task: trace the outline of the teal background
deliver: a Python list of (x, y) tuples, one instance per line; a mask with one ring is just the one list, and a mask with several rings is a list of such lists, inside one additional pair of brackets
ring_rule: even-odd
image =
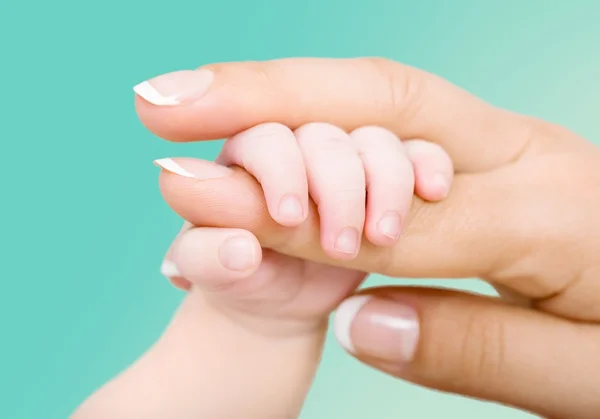
[[(591, 139), (599, 139), (600, 77), (600, 4), (596, 1), (518, 1), (436, 0), (414, 1), (384, 0), (227, 1), (145, 0), (91, 2), (75, 0), (34, 1), (2, 0), (0, 6), (0, 116), (2, 208), (1, 239), (3, 270), (0, 295), (0, 418), (64, 418), (93, 390), (125, 367), (146, 349), (161, 332), (182, 297), (158, 274), (159, 261), (181, 223), (160, 199), (152, 159), (178, 154), (214, 158), (220, 143), (176, 145), (155, 138), (139, 124), (133, 109), (133, 84), (160, 73), (218, 61), (259, 60), (291, 56), (341, 57), (375, 55), (392, 58), (433, 71), (498, 105), (565, 124)], [(373, 372), (347, 356), (330, 339), (323, 364), (302, 418), (513, 418), (529, 417), (505, 408), (420, 389)], [(472, 280), (459, 285), (472, 290), (489, 290)]]

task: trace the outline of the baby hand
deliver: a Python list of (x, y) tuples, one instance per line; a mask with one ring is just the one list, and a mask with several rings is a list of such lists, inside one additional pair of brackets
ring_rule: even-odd
[(285, 126), (273, 123), (256, 126), (226, 141), (218, 162), (226, 166), (235, 165), (242, 167), (257, 179), (263, 188), (269, 212), (274, 220), (283, 226), (297, 226), (307, 218), (309, 195), (317, 206), (320, 219), (321, 244), (327, 256), (340, 259), (353, 259), (358, 252), (363, 234), (371, 243), (381, 246), (392, 246), (401, 234), (402, 223), (408, 212), (415, 191), (422, 199), (434, 201), (442, 199), (448, 192), (454, 174), (450, 157), (438, 145), (416, 140), (402, 142), (389, 131), (376, 127), (362, 127), (348, 134), (339, 128), (325, 123), (306, 124), (293, 132)]
[[(290, 229), (290, 235), (307, 217), (310, 196), (318, 208), (322, 248), (332, 258), (351, 259), (356, 256), (363, 236), (375, 245), (392, 246), (401, 234), (402, 222), (410, 207), (414, 192), (425, 200), (441, 200), (448, 193), (453, 177), (453, 169), (449, 157), (439, 146), (420, 140), (401, 141), (389, 131), (376, 127), (363, 127), (349, 133), (327, 123), (311, 123), (292, 131), (283, 125), (268, 123), (252, 128), (227, 140), (216, 164), (194, 159), (163, 159), (155, 162), (167, 172), (165, 176), (182, 176), (201, 180), (226, 176), (233, 172), (227, 166), (238, 165), (255, 177), (262, 186), (269, 211), (274, 220)], [(365, 273), (296, 259), (261, 247), (255, 236), (246, 230), (226, 228), (208, 228), (186, 225), (167, 254), (162, 272), (181, 288), (189, 288), (190, 283), (197, 285), (218, 310), (223, 310), (248, 326), (270, 332), (293, 333), (295, 327), (301, 328), (321, 326), (330, 312), (364, 280)], [(284, 323), (282, 328), (273, 326)]]

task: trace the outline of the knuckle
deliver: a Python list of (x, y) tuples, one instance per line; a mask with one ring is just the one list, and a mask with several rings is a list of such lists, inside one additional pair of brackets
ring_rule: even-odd
[(297, 89), (286, 89), (285, 86), (290, 83), (287, 79), (285, 66), (278, 60), (270, 60), (268, 61), (259, 61), (240, 63), (229, 67), (237, 70), (239, 74), (231, 74), (231, 80), (243, 80), (260, 92), (262, 106), (266, 106), (276, 114), (281, 116), (278, 119), (290, 114), (295, 105), (299, 100)]
[(411, 163), (404, 155), (393, 155), (373, 156), (362, 155), (365, 165), (365, 169), (367, 181), (369, 187), (384, 191), (385, 195), (396, 200), (400, 197), (405, 197), (408, 192), (412, 195), (414, 193), (415, 177), (414, 170)]
[(309, 153), (314, 159), (325, 159), (329, 161), (340, 161), (343, 159), (358, 159), (358, 152), (355, 143), (351, 140), (349, 135), (339, 128), (328, 124), (316, 123), (311, 123), (302, 127), (300, 131), (296, 133), (296, 138), (299, 145), (305, 153)]
[[(375, 252), (369, 252), (369, 257), (372, 261), (373, 265), (377, 267), (377, 272), (383, 273), (386, 272), (393, 272), (401, 261), (397, 253), (397, 248), (391, 247), (377, 247)], [(364, 244), (368, 248), (375, 249), (374, 245), (368, 242)]]
[(309, 122), (296, 129), (295, 133), (299, 142), (313, 141), (319, 142), (325, 140), (330, 137), (339, 138), (349, 137), (344, 130), (332, 124), (324, 122)]
[(279, 91), (281, 84), (282, 72), (276, 61), (258, 61), (253, 63), (252, 70), (254, 72), (262, 86), (263, 86), (276, 98)]
[[(378, 192), (377, 195), (381, 203), (388, 202), (390, 209), (395, 209), (401, 212), (405, 216), (410, 209), (413, 199), (415, 184), (415, 178), (407, 176), (400, 181), (389, 183), (383, 181), (379, 182), (378, 188), (372, 192)], [(373, 190), (373, 181), (370, 181), (369, 187)]]
[(391, 152), (404, 154), (401, 141), (393, 132), (385, 128), (378, 126), (365, 126), (356, 129), (350, 133), (350, 136), (360, 150), (362, 154), (374, 154), (387, 155)]
[[(226, 140), (223, 146), (222, 151), (223, 158), (228, 158), (241, 165), (248, 170), (260, 170), (275, 166), (280, 162), (287, 161), (292, 157), (289, 153), (284, 155), (282, 159), (271, 159), (261, 150), (282, 150), (282, 147), (286, 149), (290, 145), (284, 141), (294, 138), (291, 130), (283, 124), (273, 122), (261, 124), (231, 138)], [(294, 142), (294, 147), (297, 147)]]
[(412, 118), (417, 111), (419, 106), (418, 99), (424, 89), (424, 84), (425, 78), (415, 76), (415, 70), (397, 62), (381, 58), (370, 58), (367, 62), (375, 73), (375, 80), (381, 80), (379, 87), (376, 93), (382, 110), (387, 113), (391, 112), (397, 117), (401, 117), (404, 121)]
[(328, 157), (332, 155), (341, 157), (345, 158), (352, 158), (352, 156), (356, 154), (356, 150), (352, 142), (351, 142), (344, 136), (328, 136), (325, 137), (315, 145), (315, 151), (320, 154)]
[[(493, 316), (484, 314), (476, 309), (471, 309), (464, 317), (451, 325), (443, 324), (429, 330), (423, 340), (428, 342), (422, 346), (418, 358), (421, 365), (423, 377), (428, 382), (435, 383), (439, 388), (458, 393), (468, 394), (480, 389), (482, 385), (493, 387), (504, 376), (505, 354), (505, 325)], [(455, 313), (455, 307), (440, 303), (431, 310), (430, 317), (442, 319), (452, 318), (451, 314)], [(452, 341), (438, 337), (440, 327), (451, 330), (445, 333), (452, 334)]]
[(450, 157), (440, 145), (422, 140), (413, 140), (405, 142), (404, 146), (407, 158), (409, 159), (411, 163), (419, 168), (427, 168), (428, 170), (443, 171), (447, 173), (454, 173), (454, 168), (453, 163)]
[(568, 129), (561, 125), (550, 122), (531, 116), (519, 116), (523, 123), (521, 127), (528, 138), (532, 141), (538, 141), (544, 139), (561, 141), (562, 139), (575, 136), (575, 134)]
[(368, 57), (363, 59), (365, 64), (376, 70), (379, 75), (386, 75), (394, 71), (400, 64), (392, 60), (386, 58), (380, 57)]
[(436, 155), (440, 154), (445, 156), (446, 152), (439, 144), (424, 140), (420, 139), (410, 140), (403, 142), (404, 147), (410, 154), (419, 155)]
[(252, 128), (236, 138), (242, 141), (245, 146), (249, 146), (248, 141), (253, 141), (252, 147), (255, 148), (254, 141), (280, 141), (282, 137), (293, 135), (292, 131), (286, 126), (280, 123), (274, 122), (267, 122), (269, 123), (264, 123)]
[(457, 365), (461, 366), (461, 371), (456, 378), (459, 385), (466, 387), (477, 385), (483, 382), (488, 383), (501, 377), (504, 368), (506, 327), (505, 323), (493, 316), (485, 315), (475, 310), (467, 315), (465, 331), (459, 342), (459, 360)]
[[(394, 165), (396, 167), (381, 167), (381, 165), (373, 164), (374, 168), (370, 168), (366, 173), (366, 180), (367, 186), (371, 192), (377, 194), (372, 198), (382, 199), (390, 202), (394, 202), (398, 205), (406, 201), (407, 196), (412, 196), (414, 192), (415, 182), (414, 172), (410, 164)], [(385, 159), (383, 162), (388, 163)]]
[(336, 220), (346, 220), (349, 218), (355, 218), (356, 214), (365, 214), (366, 188), (348, 187), (346, 185), (332, 184), (323, 184), (317, 189), (312, 189), (310, 192), (317, 206), (320, 215), (326, 213), (330, 215), (334, 215)]
[(515, 132), (511, 135), (515, 138), (521, 139), (521, 144), (519, 148), (513, 152), (509, 159), (510, 162), (516, 162), (527, 156), (538, 155), (547, 152), (554, 152), (558, 150), (566, 151), (571, 150), (573, 143), (580, 143), (582, 138), (567, 128), (563, 126), (549, 122), (531, 116), (515, 115), (519, 124), (514, 124)]
[(264, 135), (270, 135), (274, 136), (290, 134), (291, 132), (290, 128), (285, 125), (281, 123), (275, 122), (268, 122), (258, 125), (257, 129), (260, 133), (264, 133)]
[(389, 130), (383, 127), (375, 125), (367, 125), (360, 127), (353, 130), (350, 135), (354, 137), (355, 136), (361, 139), (365, 138), (365, 137), (369, 139), (374, 138), (387, 138), (391, 137), (395, 138), (395, 135)]

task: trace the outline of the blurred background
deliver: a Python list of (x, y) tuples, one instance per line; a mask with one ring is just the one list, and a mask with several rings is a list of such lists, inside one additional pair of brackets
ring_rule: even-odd
[[(83, 398), (132, 362), (159, 336), (182, 297), (158, 273), (162, 256), (181, 225), (159, 196), (153, 159), (171, 156), (215, 157), (221, 143), (179, 145), (160, 141), (145, 130), (134, 114), (132, 86), (159, 73), (223, 61), (261, 60), (293, 56), (348, 57), (368, 55), (389, 57), (434, 72), (495, 104), (564, 124), (595, 141), (600, 140), (600, 53), (600, 5), (597, 1), (445, 0), (305, 0), (301, 2), (266, 0), (128, 0), (81, 1), (77, 0), (1, 0), (0, 5), (0, 119), (2, 207), (0, 242), (4, 273), (0, 287), (0, 418), (65, 418)], [(498, 406), (433, 392), (399, 382), (371, 370), (345, 355), (331, 337), (325, 352), (324, 362), (301, 419), (342, 418), (524, 418), (530, 416)], [(474, 281), (448, 282), (436, 280), (435, 284), (486, 292), (490, 289)], [(391, 282), (388, 278), (375, 277), (369, 284)]]

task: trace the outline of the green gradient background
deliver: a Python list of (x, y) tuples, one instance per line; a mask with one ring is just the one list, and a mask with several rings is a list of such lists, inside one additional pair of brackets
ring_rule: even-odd
[[(2, 201), (1, 236), (3, 277), (0, 294), (0, 418), (64, 418), (89, 393), (133, 361), (158, 337), (181, 298), (157, 272), (161, 258), (180, 223), (159, 197), (152, 159), (178, 154), (214, 158), (220, 144), (172, 145), (153, 137), (136, 121), (131, 86), (150, 76), (211, 62), (299, 56), (345, 57), (367, 55), (386, 56), (433, 71), (499, 105), (566, 124), (591, 139), (599, 139), (600, 71), (600, 4), (596, 1), (476, 1), (310, 0), (301, 2), (265, 1), (145, 0), (91, 2), (70, 0), (30, 1), (4, 0), (0, 2), (0, 137), (2, 141)], [(504, 408), (416, 388), (370, 370), (348, 357), (330, 339), (318, 377), (302, 419), (339, 418), (512, 418), (529, 417)], [(459, 284), (469, 289), (488, 290), (474, 281)]]

